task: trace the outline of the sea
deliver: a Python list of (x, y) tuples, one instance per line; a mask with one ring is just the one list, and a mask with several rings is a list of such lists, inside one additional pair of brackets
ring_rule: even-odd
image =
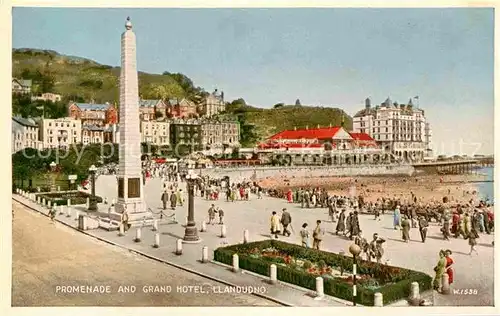
[[(479, 182), (477, 185), (479, 197), (482, 199), (487, 199), (492, 202), (494, 202), (494, 182)], [(478, 169), (478, 173), (486, 175), (486, 180), (489, 181), (493, 181), (494, 179), (494, 168), (492, 167), (486, 167), (488, 168), (484, 168)]]

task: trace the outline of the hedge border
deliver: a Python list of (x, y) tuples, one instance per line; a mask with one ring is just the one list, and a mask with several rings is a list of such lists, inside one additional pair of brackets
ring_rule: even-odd
[[(341, 267), (346, 271), (352, 271), (353, 258), (323, 251), (302, 247), (298, 245), (274, 240), (261, 241), (218, 248), (214, 251), (214, 260), (228, 265), (232, 265), (232, 255), (236, 253), (239, 255), (239, 265), (241, 269), (248, 270), (269, 277), (271, 261), (269, 262), (251, 257), (244, 253), (255, 248), (262, 250), (269, 247), (273, 247), (290, 255), (315, 262), (323, 260), (329, 265)], [(384, 305), (408, 298), (410, 294), (412, 282), (418, 282), (421, 291), (432, 289), (432, 277), (424, 273), (399, 267), (388, 266), (362, 260), (358, 260), (358, 274), (371, 274), (376, 276), (384, 269), (398, 269), (399, 273), (395, 275), (394, 283), (384, 285), (376, 290), (366, 288), (361, 285), (357, 286), (356, 302), (365, 306), (374, 306), (374, 293), (379, 292), (383, 294)], [(316, 276), (288, 267), (277, 265), (277, 276), (278, 280), (315, 291), (315, 282)], [(336, 297), (346, 300), (352, 300), (352, 285), (332, 279), (324, 278), (324, 293)]]
[[(50, 195), (67, 193), (68, 194), (74, 194), (78, 196), (68, 198), (72, 201), (71, 202), (71, 205), (81, 205), (86, 203), (86, 198), (92, 195), (85, 192), (79, 191), (67, 191), (65, 192), (41, 192), (36, 195), (40, 197), (50, 201), (54, 206), (67, 205), (67, 198), (55, 197), (50, 197)], [(103, 202), (103, 198), (99, 196), (96, 196), (98, 204)]]

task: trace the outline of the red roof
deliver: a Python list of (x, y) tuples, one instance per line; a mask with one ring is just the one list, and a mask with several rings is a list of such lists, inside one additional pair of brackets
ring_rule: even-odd
[(271, 149), (292, 148), (320, 148), (324, 147), (324, 144), (316, 143), (311, 144), (291, 143), (286, 144), (272, 143), (262, 143), (258, 145), (258, 148), (263, 149)]
[(375, 140), (368, 135), (369, 134), (363, 133), (349, 133), (354, 140), (361, 141), (373, 141)]
[(337, 127), (316, 128), (312, 129), (308, 129), (286, 130), (278, 133), (270, 137), (269, 140), (284, 139), (330, 139), (342, 128), (337, 126)]

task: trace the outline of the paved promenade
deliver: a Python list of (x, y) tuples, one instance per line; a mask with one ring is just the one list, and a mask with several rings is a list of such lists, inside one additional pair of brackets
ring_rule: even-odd
[[(184, 246), (184, 253), (181, 257), (173, 254), (176, 239), (183, 237), (187, 206), (177, 207), (176, 212), (180, 224), (165, 224), (160, 226), (161, 236), (161, 248), (153, 249), (154, 233), (148, 228), (143, 229), (143, 242), (137, 243), (132, 242), (135, 232), (131, 231), (128, 236), (118, 238), (117, 233), (98, 230), (87, 232), (128, 248), (134, 249), (188, 268), (239, 284), (243, 283), (256, 284), (263, 283), (257, 278), (233, 273), (213, 264), (202, 264), (196, 261), (201, 258), (201, 248), (206, 245), (212, 257), (214, 249), (225, 244), (241, 243), (243, 239), (243, 231), (248, 228), (251, 241), (269, 239), (269, 218), (272, 210), (280, 211), (283, 207), (289, 208), (292, 218), (292, 226), (297, 234), (303, 222), (307, 222), (311, 228), (317, 219), (322, 220), (327, 233), (322, 244), (322, 249), (333, 252), (347, 251), (351, 241), (333, 234), (335, 224), (327, 222), (327, 209), (301, 209), (297, 204), (289, 204), (285, 201), (268, 197), (259, 200), (253, 195), (250, 201), (227, 202), (223, 200), (214, 203), (225, 211), (225, 223), (227, 227), (227, 238), (220, 238), (220, 225), (207, 225), (208, 231), (199, 234), (203, 241), (198, 244)], [(477, 295), (436, 295), (437, 302), (441, 305), (470, 306), (493, 305), (493, 257), (494, 249), (491, 244), (495, 235), (481, 235), (478, 241), (479, 255), (468, 256), (469, 248), (467, 241), (460, 239), (443, 240), (439, 232), (439, 226), (431, 225), (426, 243), (421, 243), (417, 229), (412, 229), (410, 233), (412, 240), (409, 244), (401, 241), (401, 233), (392, 228), (392, 215), (384, 215), (381, 221), (376, 221), (370, 215), (360, 215), (360, 225), (365, 237), (369, 240), (374, 232), (387, 240), (385, 244), (385, 260), (389, 260), (390, 264), (421, 271), (433, 275), (433, 269), (438, 259), (439, 249), (452, 249), (455, 263), (455, 282), (451, 289), (477, 289)], [(303, 292), (280, 285), (275, 286), (267, 285), (268, 295), (290, 305), (303, 306), (319, 306), (343, 304), (336, 301), (314, 301)], [(159, 211), (161, 191), (161, 179), (152, 179), (147, 182), (144, 192), (147, 205), (155, 211)], [(116, 181), (114, 176), (100, 176), (97, 182), (97, 194), (111, 200), (116, 197)], [(208, 219), (208, 207), (215, 202), (195, 197), (195, 218), (200, 228), (201, 221)], [(296, 233), (289, 237), (279, 237), (285, 241), (298, 244), (301, 240)], [(76, 220), (60, 215), (58, 219), (76, 226)], [(83, 210), (82, 206), (75, 207)]]
[[(200, 295), (193, 292), (183, 293), (176, 290), (176, 286), (195, 286), (203, 284), (205, 289), (224, 285), (207, 279), (143, 257), (93, 239), (63, 225), (53, 223), (46, 217), (22, 206), (16, 202), (12, 203), (15, 215), (13, 222), (12, 306), (18, 307), (47, 306), (223, 306), (279, 306), (279, 304), (251, 295), (230, 293), (214, 295)], [(109, 286), (109, 292), (101, 293), (63, 293), (62, 286), (82, 286)], [(152, 286), (166, 286), (173, 286), (170, 293), (151, 293)], [(136, 287), (136, 293), (120, 293), (120, 286), (132, 285)]]

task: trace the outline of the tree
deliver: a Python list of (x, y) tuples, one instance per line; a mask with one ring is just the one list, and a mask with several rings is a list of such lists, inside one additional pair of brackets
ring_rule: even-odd
[(163, 112), (159, 111), (155, 111), (155, 117), (158, 118), (162, 118), (164, 116)]
[(301, 103), (299, 99), (298, 98), (295, 102), (296, 107), (297, 106), (301, 106)]
[(240, 158), (239, 149), (239, 147), (234, 147), (232, 150), (232, 154), (231, 158), (236, 159)]
[(177, 84), (155, 84), (150, 87), (150, 95), (155, 98), (158, 98), (164, 100), (171, 98), (181, 98), (184, 96), (184, 92), (182, 88)]
[(284, 107), (284, 103), (279, 103), (277, 104), (276, 104), (272, 107), (275, 109), (281, 108)]

